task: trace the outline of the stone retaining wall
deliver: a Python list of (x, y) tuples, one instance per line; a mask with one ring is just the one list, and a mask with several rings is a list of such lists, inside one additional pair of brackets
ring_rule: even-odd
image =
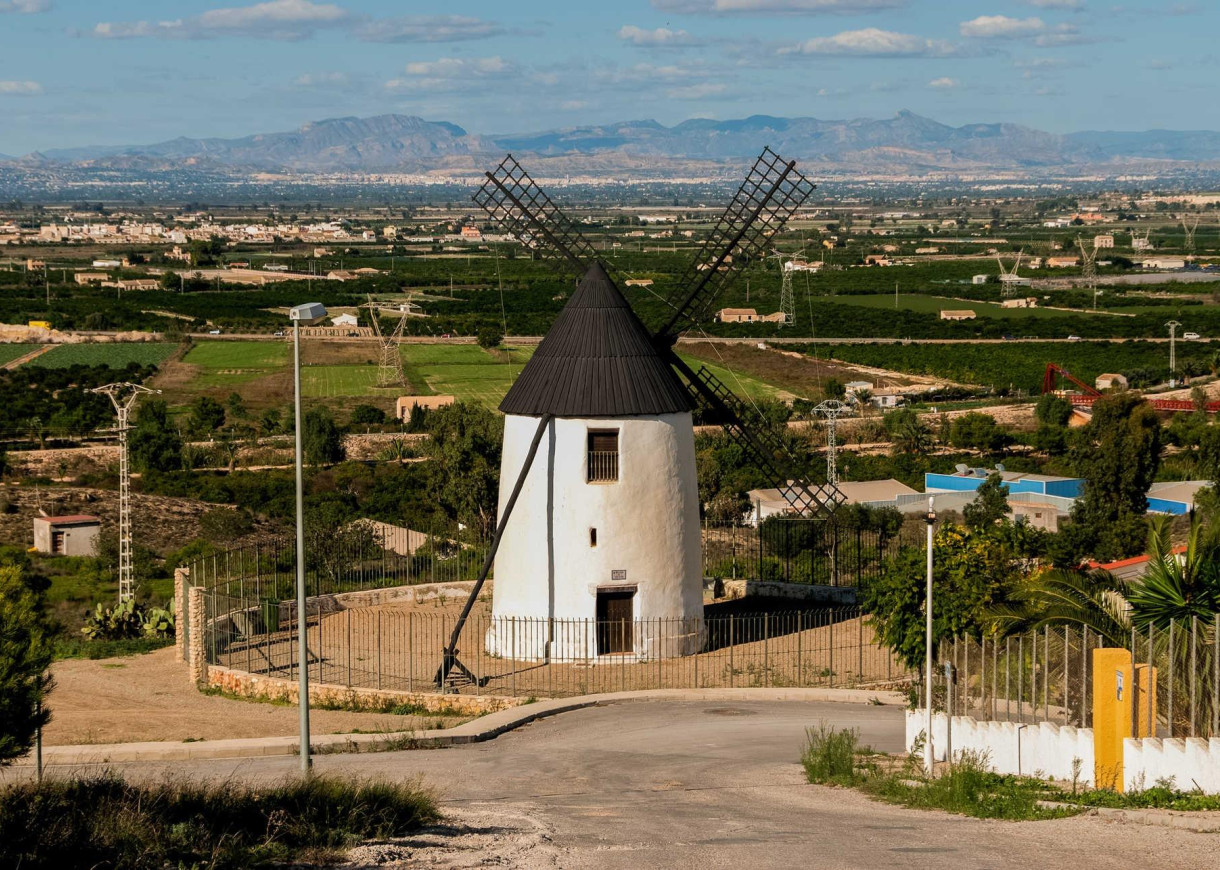
[[(380, 708), (400, 704), (410, 704), (431, 712), (464, 716), (484, 715), (520, 705), (523, 699), (494, 696), (476, 696), (354, 688), (311, 681), (309, 686), (310, 706), (327, 706), (376, 711)], [(212, 665), (207, 670), (206, 687), (219, 690), (244, 698), (297, 703), (299, 696), (297, 681), (256, 675)]]
[(811, 604), (854, 607), (858, 604), (857, 590), (853, 587), (838, 587), (822, 585), (750, 580), (723, 580), (726, 597), (732, 598), (753, 597), (773, 598), (804, 601)]

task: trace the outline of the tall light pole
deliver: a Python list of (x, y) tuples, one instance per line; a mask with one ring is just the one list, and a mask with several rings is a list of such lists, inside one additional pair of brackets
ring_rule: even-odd
[(926, 597), (925, 601), (926, 619), (925, 683), (926, 717), (925, 769), (929, 777), (933, 775), (934, 769), (933, 738), (933, 569), (933, 538), (936, 515), (934, 509), (934, 497), (928, 496), (926, 563)]
[(296, 521), (296, 607), (299, 659), (298, 666), (298, 698), (300, 739), (299, 754), (302, 774), (308, 775), (311, 768), (308, 682), (308, 666), (303, 505), (303, 453), (300, 360), (300, 327), (317, 323), (326, 317), (326, 309), (321, 303), (308, 303), (291, 308), (289, 315), (293, 323), (294, 345), (294, 442)]
[(1171, 386), (1176, 386), (1176, 331), (1182, 324), (1174, 319), (1164, 324), (1169, 328), (1170, 351), (1170, 382)]

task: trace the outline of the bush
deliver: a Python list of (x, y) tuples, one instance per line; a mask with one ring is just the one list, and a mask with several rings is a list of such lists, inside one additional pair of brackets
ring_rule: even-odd
[(317, 851), (330, 852), (353, 846), (363, 840), (401, 836), (439, 818), (434, 797), (418, 783), (355, 782), (319, 777), (258, 789), (228, 781), (214, 784), (172, 782), (145, 786), (128, 783), (112, 772), (88, 778), (12, 784), (0, 791), (0, 866), (32, 869), (69, 867), (162, 868), (166, 867), (245, 868), (292, 862), (299, 857), (317, 858)]
[[(13, 566), (0, 567), (0, 766), (25, 753), (33, 743), (36, 732), (49, 719), (43, 703), (53, 685), (48, 673), (52, 654), (46, 622), (41, 613), (41, 596), (23, 578), (20, 568)], [(1, 861), (0, 866), (15, 866)]]
[(98, 603), (94, 611), (86, 614), (84, 627), (80, 631), (90, 641), (114, 641), (141, 638), (169, 638), (175, 635), (175, 615), (171, 605), (170, 609), (149, 607), (130, 599), (109, 609)]
[(486, 326), (479, 329), (477, 333), (476, 339), (479, 346), (485, 349), (492, 349), (498, 347), (504, 339), (504, 332), (498, 328), (490, 326)]
[(823, 720), (818, 726), (807, 728), (807, 741), (801, 760), (809, 782), (820, 784), (854, 785), (863, 777), (857, 768), (856, 758), (858, 751), (859, 730), (851, 729), (837, 730)]

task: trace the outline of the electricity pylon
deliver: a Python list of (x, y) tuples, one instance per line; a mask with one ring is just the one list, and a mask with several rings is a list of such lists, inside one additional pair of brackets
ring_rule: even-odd
[(119, 505), (119, 561), (118, 572), (120, 604), (134, 598), (134, 583), (132, 561), (132, 537), (130, 503), (130, 476), (127, 433), (129, 429), (130, 411), (141, 395), (160, 392), (135, 383), (119, 382), (93, 388), (90, 392), (107, 395), (116, 411), (120, 454)]
[(827, 427), (827, 480), (830, 485), (836, 485), (838, 481), (836, 452), (837, 448), (837, 440), (836, 431), (837, 419), (850, 411), (850, 406), (836, 399), (826, 399), (813, 409), (815, 413), (825, 418)]
[(380, 322), (380, 313), (383, 309), (375, 304), (370, 295), (366, 306), (369, 310), (371, 323), (380, 348), (380, 358), (376, 387), (404, 386), (406, 382), (400, 346), (409, 312), (409, 306), (404, 306), (401, 311), (401, 316), (392, 334), (387, 336), (382, 333)]

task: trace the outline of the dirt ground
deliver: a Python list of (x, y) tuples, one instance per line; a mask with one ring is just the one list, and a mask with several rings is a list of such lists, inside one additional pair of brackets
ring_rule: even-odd
[[(144, 655), (102, 660), (67, 660), (56, 663), (51, 670), (56, 682), (51, 698), (52, 721), (44, 731), (44, 744), (53, 745), (154, 741), (180, 741), (293, 735), (298, 727), (298, 708), (201, 694), (188, 680), (186, 666), (176, 660), (173, 647)], [(454, 726), (465, 720), (455, 717), (398, 716), (378, 713), (356, 713), (315, 709), (311, 713), (311, 729), (316, 733), (336, 733), (422, 730)]]

